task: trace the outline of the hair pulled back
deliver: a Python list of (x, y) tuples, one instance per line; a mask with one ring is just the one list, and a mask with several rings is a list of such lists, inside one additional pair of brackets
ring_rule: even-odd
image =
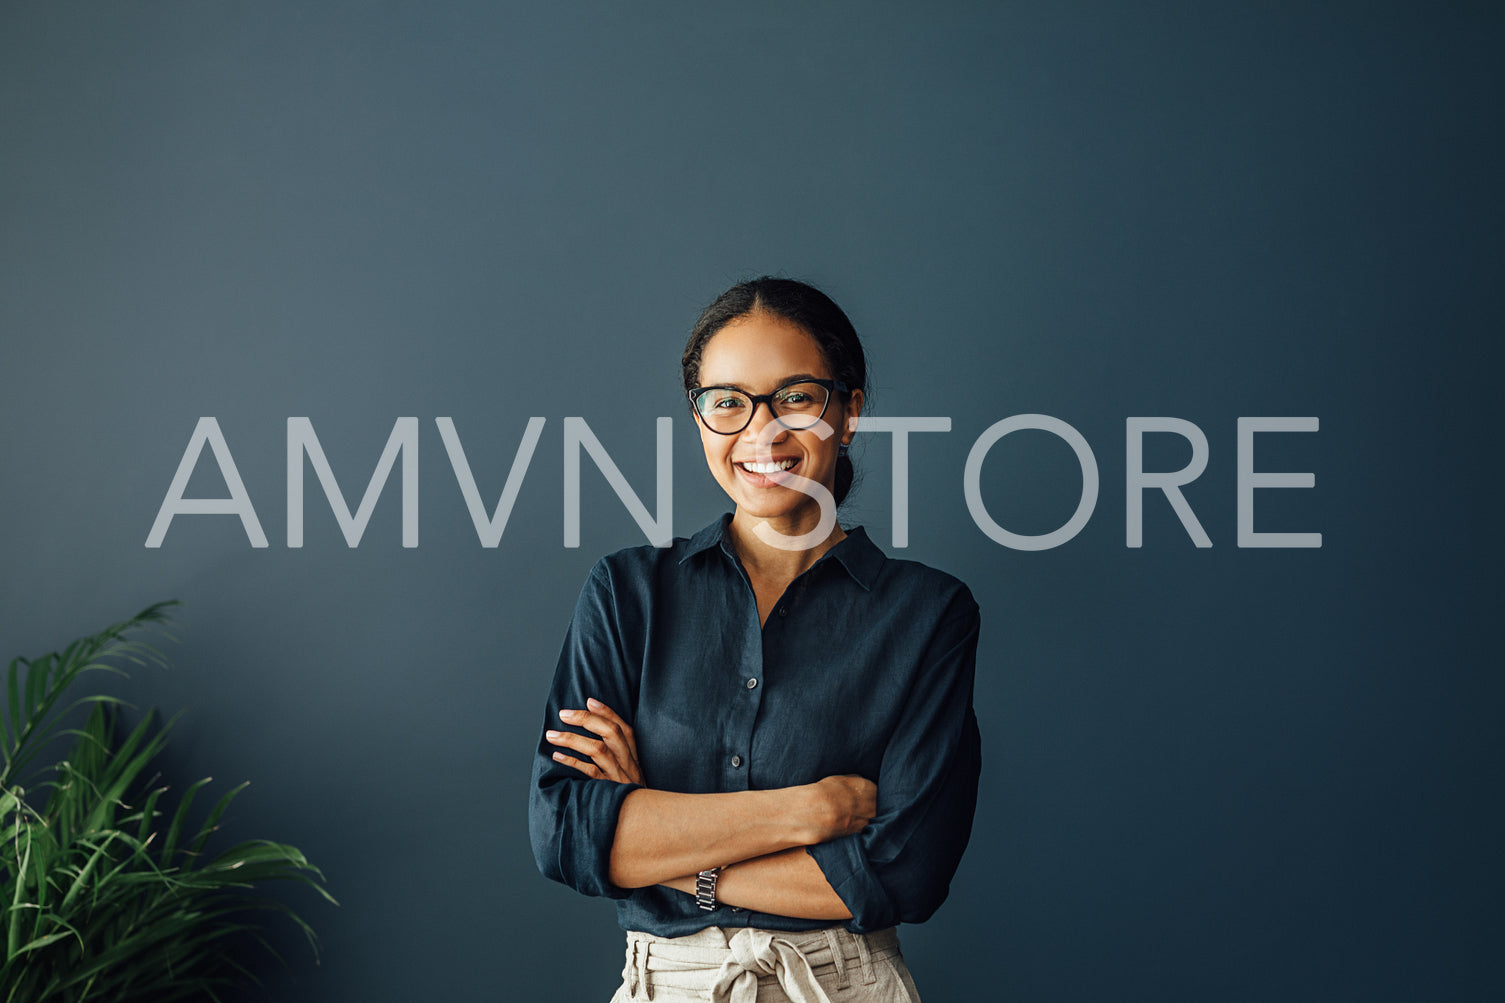
[[(727, 324), (760, 310), (798, 326), (814, 340), (833, 378), (845, 384), (849, 389), (867, 391), (865, 356), (857, 333), (849, 318), (833, 300), (814, 286), (792, 279), (766, 276), (737, 284), (721, 294), (704, 310), (692, 329), (682, 357), (682, 378), (686, 392), (699, 385), (699, 371), (705, 344)], [(839, 506), (853, 487), (856, 472), (850, 457), (843, 452), (837, 459), (833, 497)]]

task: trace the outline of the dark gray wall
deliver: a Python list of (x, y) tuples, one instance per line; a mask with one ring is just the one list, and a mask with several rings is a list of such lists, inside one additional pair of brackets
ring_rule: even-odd
[[(575, 593), (595, 558), (644, 536), (587, 463), (582, 547), (562, 546), (562, 418), (584, 416), (642, 496), (651, 501), (655, 416), (674, 416), (674, 530), (689, 534), (722, 510), (677, 392), (677, 349), (699, 307), (732, 280), (772, 270), (819, 281), (849, 308), (875, 360), (875, 414), (951, 416), (953, 431), (913, 439), (910, 555), (961, 575), (985, 609), (977, 698), (987, 755), (974, 841), (945, 908), (904, 940), (928, 1000), (1462, 1000), (1500, 995), (1500, 659), (1485, 637), (1500, 602), (1498, 399), (1502, 24), (1496, 5), (805, 4), (7, 3), (0, 12), (0, 569), (0, 654), (39, 653), (169, 595), (186, 600), (172, 667), (131, 681), (132, 699), (186, 712), (165, 767), (173, 776), (252, 780), (228, 826), (301, 845), (326, 871), (340, 909), (293, 897), (323, 936), (319, 968), (287, 937), (292, 969), (268, 972), (268, 999), (606, 999), (621, 957), (611, 909), (539, 878), (526, 847), (524, 786), (544, 694)], [(995, 420), (1028, 411), (1065, 419), (1091, 442), (1103, 479), (1095, 516), (1072, 542), (1038, 554), (994, 545), (970, 520), (961, 488), (968, 448)], [(287, 417), (308, 415), (353, 506), (397, 417), (420, 418), (420, 546), (403, 549), (395, 475), (357, 549), (348, 549), (310, 472), (306, 546), (285, 546)], [(1215, 545), (1196, 550), (1162, 497), (1147, 497), (1143, 548), (1125, 547), (1125, 418), (1161, 414), (1195, 421), (1211, 444), (1207, 471), (1184, 492)], [(981, 488), (995, 519), (1018, 532), (1043, 533), (1066, 519), (1081, 484), (1071, 453), (1044, 433), (1018, 433), (990, 453)], [(216, 416), (272, 546), (254, 550), (233, 517), (179, 516), (159, 550), (143, 544), (197, 420)], [(1236, 418), (1317, 415), (1321, 432), (1260, 437), (1259, 469), (1315, 472), (1316, 489), (1259, 491), (1257, 529), (1322, 532), (1321, 550), (1236, 546)], [(500, 547), (480, 547), (432, 419), (453, 416), (488, 505), (496, 503), (527, 418), (549, 420)], [(872, 440), (849, 518), (889, 539), (889, 446)], [(1190, 450), (1167, 435), (1148, 448), (1151, 469), (1178, 469)], [(206, 453), (189, 493), (224, 494)]]

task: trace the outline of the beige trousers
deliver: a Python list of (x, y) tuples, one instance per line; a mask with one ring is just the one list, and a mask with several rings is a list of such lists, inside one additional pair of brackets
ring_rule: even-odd
[(622, 984), (610, 1002), (647, 1001), (670, 1003), (691, 999), (721, 1003), (917, 1003), (921, 1000), (906, 966), (893, 927), (860, 936), (838, 926), (806, 932), (710, 927), (684, 937), (666, 938), (628, 931)]

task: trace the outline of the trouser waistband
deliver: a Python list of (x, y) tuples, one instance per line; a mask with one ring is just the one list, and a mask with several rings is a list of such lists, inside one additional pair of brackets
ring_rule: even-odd
[(834, 973), (836, 989), (846, 989), (854, 979), (867, 986), (875, 982), (873, 962), (899, 954), (898, 936), (893, 928), (858, 935), (838, 926), (810, 931), (794, 932), (749, 928), (710, 927), (683, 937), (665, 938), (635, 931), (628, 931), (624, 980), (633, 998), (652, 1000), (654, 986), (705, 992), (714, 1003), (730, 1003), (756, 997), (757, 986), (778, 983), (794, 1003), (826, 1003), (827, 997), (815, 979)]

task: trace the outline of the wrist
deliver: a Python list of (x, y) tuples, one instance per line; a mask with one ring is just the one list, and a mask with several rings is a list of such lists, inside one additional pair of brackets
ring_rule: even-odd
[(826, 838), (826, 830), (820, 821), (828, 810), (826, 800), (822, 795), (819, 783), (803, 785), (786, 789), (789, 796), (784, 808), (784, 818), (791, 846), (808, 846), (817, 844)]
[(712, 911), (718, 906), (717, 893), (718, 878), (722, 868), (718, 866), (698, 872), (695, 882), (695, 896), (698, 907), (704, 911)]

